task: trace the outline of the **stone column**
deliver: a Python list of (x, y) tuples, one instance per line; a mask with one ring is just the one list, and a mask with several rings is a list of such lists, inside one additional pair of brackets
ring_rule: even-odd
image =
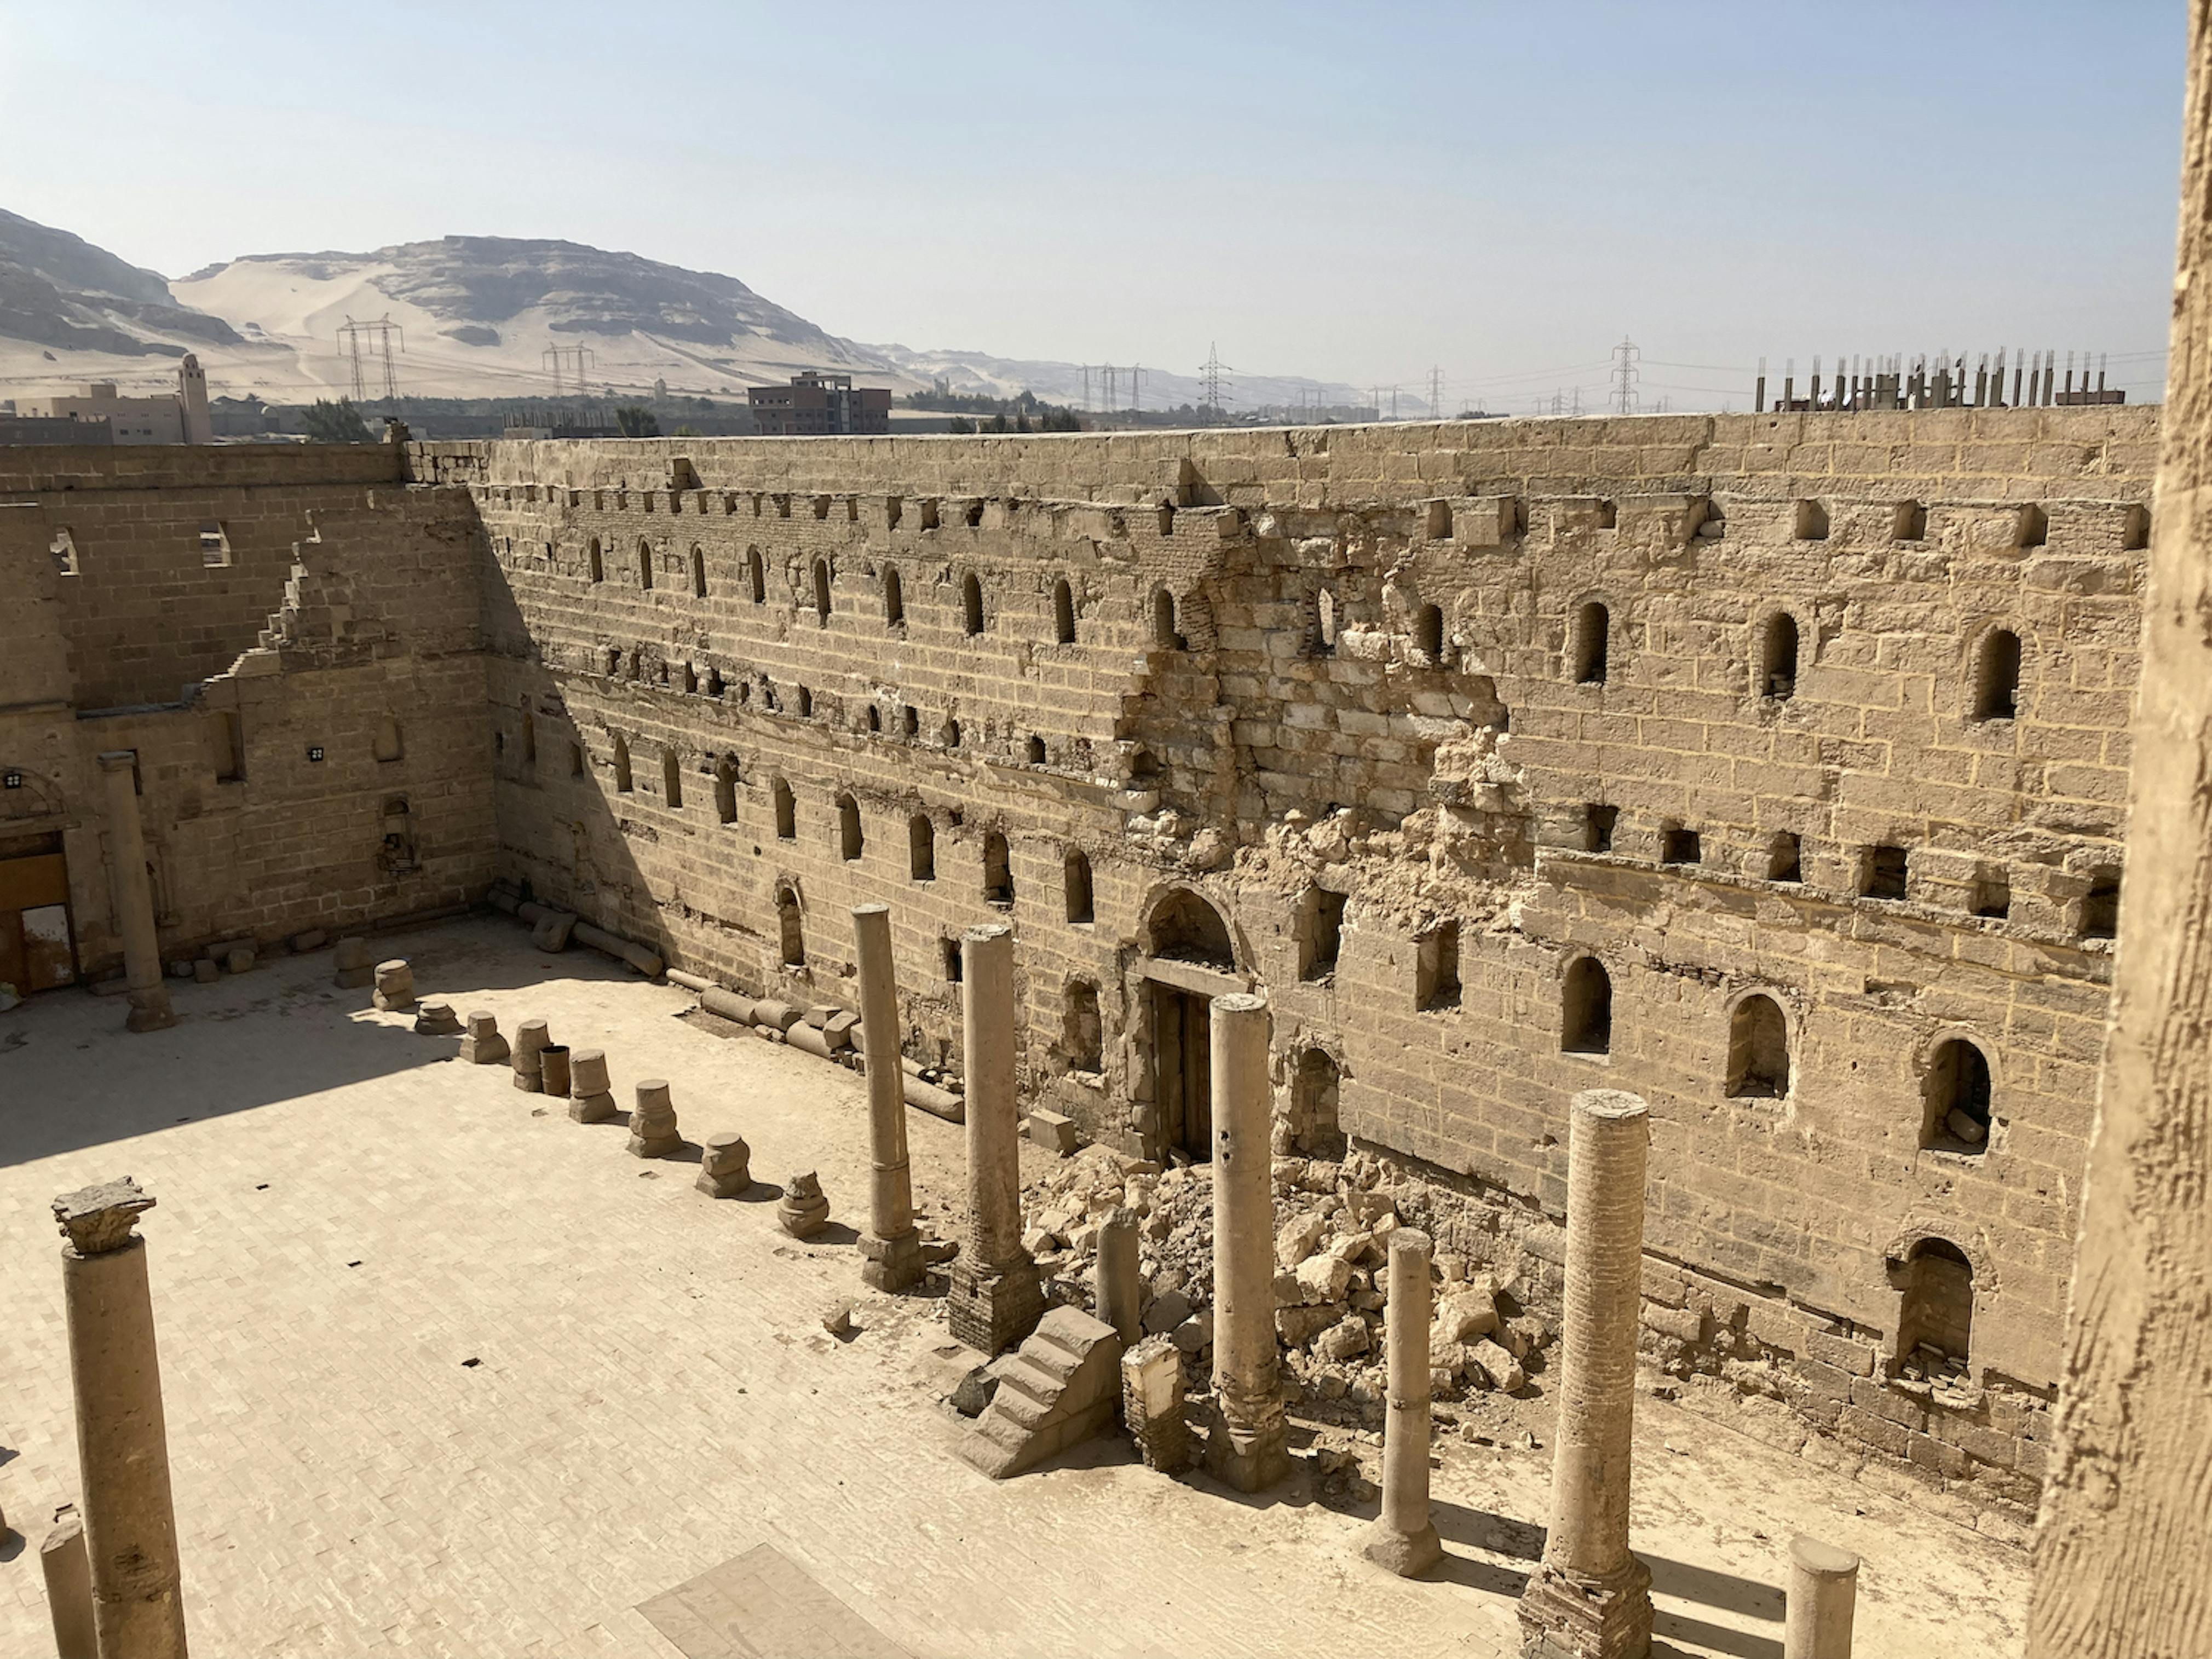
[(1134, 1347), (1141, 1337), (1141, 1285), (1139, 1228), (1134, 1211), (1118, 1206), (1101, 1224), (1093, 1282), (1097, 1318), (1114, 1328), (1127, 1349)]
[(1237, 994), (1214, 998), (1211, 1012), (1211, 1079), (1214, 1196), (1215, 1397), (1210, 1412), (1206, 1465), (1217, 1477), (1243, 1492), (1261, 1491), (1286, 1477), (1289, 1469), (1273, 1285), (1274, 1269), (1271, 1148), (1271, 1089), (1268, 1074), (1272, 1018), (1264, 997)]
[(98, 1659), (89, 1572), (82, 1522), (73, 1504), (64, 1504), (55, 1511), (54, 1523), (40, 1547), (40, 1560), (55, 1641), (57, 1659)]
[(1786, 1603), (1784, 1659), (1850, 1659), (1859, 1557), (1804, 1534), (1798, 1534), (1791, 1540)]
[(1652, 1626), (1649, 1571), (1628, 1550), (1632, 1419), (1640, 1297), (1648, 1110), (1641, 1098), (1618, 1090), (1577, 1092), (1571, 1103), (1566, 1256), (1550, 1526), (1543, 1558), (1529, 1578), (1519, 1607), (1524, 1659), (1642, 1659), (1649, 1653)]
[(186, 1650), (177, 1540), (144, 1241), (132, 1233), (137, 1216), (155, 1203), (127, 1177), (64, 1195), (53, 1201), (54, 1213), (70, 1242), (63, 1253), (64, 1288), (80, 1462), (82, 1510), (99, 1650), (114, 1659), (184, 1659)]
[(969, 928), (963, 937), (963, 1063), (965, 1067), (968, 1182), (968, 1235), (952, 1274), (948, 1312), (951, 1331), (961, 1341), (993, 1356), (1019, 1342), (1033, 1330), (1042, 1312), (1042, 1287), (1034, 1261), (1020, 1243), (1018, 1113), (1015, 1079), (1015, 1016), (1012, 930), (1001, 923)]
[(2203, 1197), (2212, 1179), (2212, 1023), (2203, 1017), (2212, 995), (2212, 872), (2203, 855), (2212, 834), (2212, 6), (2190, 5), (2178, 245), (2165, 404), (2158, 420), (2160, 457), (2142, 604), (2141, 668), (2132, 712), (2125, 872), (2095, 1123), (2087, 1161), (2050, 1473), (2044, 1490), (2026, 1651), (2031, 1659), (2118, 1659), (2212, 1652), (2212, 1597), (2201, 1589), (2212, 1547), (2212, 1208)]
[(1427, 1234), (1402, 1226), (1389, 1236), (1387, 1304), (1388, 1414), (1386, 1419), (1382, 1509), (1364, 1552), (1367, 1557), (1402, 1577), (1417, 1574), (1442, 1559), (1441, 1545), (1430, 1511), (1431, 1379), (1429, 1344), (1431, 1243)]
[(129, 1006), (126, 1027), (134, 1033), (167, 1028), (175, 1023), (161, 956), (141, 823), (133, 750), (100, 752), (97, 761), (104, 775), (111, 868), (111, 891), (116, 926), (124, 946)]
[(880, 903), (854, 908), (866, 1072), (870, 1111), (872, 1176), (870, 1225), (860, 1241), (864, 1282), (876, 1289), (895, 1292), (918, 1283), (924, 1276), (918, 1232), (914, 1223), (905, 1110), (900, 1026), (889, 907)]

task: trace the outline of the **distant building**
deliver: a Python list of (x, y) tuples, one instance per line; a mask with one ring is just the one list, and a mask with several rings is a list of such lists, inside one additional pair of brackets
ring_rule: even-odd
[(21, 414), (58, 420), (106, 421), (113, 445), (149, 445), (204, 444), (214, 441), (215, 434), (204, 376), (195, 356), (188, 354), (179, 362), (176, 392), (146, 397), (120, 397), (114, 381), (85, 383), (81, 395), (26, 400)]
[(115, 440), (106, 419), (85, 420), (75, 417), (20, 415), (0, 410), (0, 447), (33, 445), (76, 445), (110, 446)]
[(794, 376), (787, 386), (754, 386), (748, 389), (749, 404), (759, 434), (766, 435), (888, 434), (892, 393), (888, 388), (854, 388), (850, 375), (827, 375), (811, 371)]

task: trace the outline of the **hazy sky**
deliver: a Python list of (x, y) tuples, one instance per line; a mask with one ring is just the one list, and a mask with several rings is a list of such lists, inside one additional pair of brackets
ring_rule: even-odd
[(137, 5), (0, 0), (0, 204), (173, 276), (245, 252), (370, 246), (458, 233), (567, 238), (730, 274), (833, 331), (868, 341), (1194, 370), (1212, 342), (1234, 367), (1421, 389), (1441, 366), (1453, 400), (1519, 412), (1558, 386), (1601, 394), (1609, 348), (1627, 334), (1643, 348), (1644, 406), (1745, 407), (1755, 360), (1863, 353), (2055, 347), (2107, 352), (2133, 397), (2157, 395), (2172, 258), (2185, 25), (2181, 0), (1587, 4), (793, 4)]

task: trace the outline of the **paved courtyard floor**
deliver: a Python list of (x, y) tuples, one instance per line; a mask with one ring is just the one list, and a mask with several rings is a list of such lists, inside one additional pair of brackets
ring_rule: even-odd
[[(1449, 1559), (1426, 1580), (1400, 1582), (1357, 1556), (1364, 1517), (1318, 1504), (1305, 1473), (1262, 1500), (1146, 1472), (1115, 1441), (1008, 1483), (987, 1481), (952, 1455), (961, 1430), (930, 1386), (943, 1303), (863, 1291), (849, 1231), (799, 1246), (774, 1226), (771, 1185), (720, 1203), (693, 1191), (694, 1165), (627, 1158), (622, 1122), (586, 1127), (437, 1040), (332, 987), (327, 951), (205, 985), (172, 982), (181, 1022), (169, 1032), (126, 1036), (122, 1000), (55, 993), (0, 1017), (0, 1507), (20, 1534), (0, 1540), (0, 1655), (52, 1652), (36, 1543), (77, 1484), (52, 1195), (128, 1173), (159, 1200), (146, 1218), (193, 1650), (211, 1659), (290, 1655), (678, 1656), (637, 1606), (765, 1546), (916, 1659), (1030, 1656), (1510, 1655), (1515, 1596), (1541, 1534), (1549, 1454), (1441, 1442), (1435, 1493)], [(1860, 1653), (2014, 1654), (2027, 1565), (2020, 1553), (1659, 1401), (1640, 1399), (1635, 1546), (1654, 1565), (1662, 1655), (1780, 1659), (1782, 1553), (1800, 1528), (1863, 1553)], [(620, 1103), (640, 1078), (667, 1078), (687, 1137), (741, 1129), (763, 1183), (817, 1168), (839, 1223), (865, 1221), (867, 1116), (860, 1079), (794, 1051), (717, 1036), (678, 1018), (692, 1000), (583, 951), (541, 956), (512, 922), (471, 919), (379, 942), (411, 958), (422, 995), (551, 1024), (555, 1041), (607, 1048)], [(955, 1236), (962, 1130), (919, 1113), (909, 1115), (917, 1184), (939, 1236)], [(820, 1317), (838, 1297), (854, 1297), (859, 1334), (838, 1342)], [(789, 1659), (816, 1650), (768, 1619)]]

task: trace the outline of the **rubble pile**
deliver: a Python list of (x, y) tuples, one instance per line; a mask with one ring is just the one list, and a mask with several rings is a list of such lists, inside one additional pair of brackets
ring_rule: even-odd
[[(1383, 1162), (1356, 1151), (1340, 1162), (1279, 1156), (1273, 1162), (1276, 1233), (1275, 1316), (1290, 1399), (1319, 1419), (1358, 1426), (1379, 1426), (1386, 1401), (1383, 1327), (1389, 1235), (1401, 1224), (1433, 1225), (1431, 1189)], [(1144, 1332), (1166, 1337), (1187, 1356), (1194, 1393), (1206, 1387), (1212, 1343), (1212, 1182), (1206, 1165), (1164, 1168), (1093, 1145), (1063, 1163), (1024, 1195), (1025, 1244), (1048, 1281), (1050, 1299), (1091, 1308), (1092, 1273), (1102, 1223), (1124, 1205), (1139, 1218)], [(1439, 1400), (1523, 1390), (1554, 1335), (1550, 1322), (1522, 1306), (1520, 1279), (1483, 1268), (1467, 1255), (1446, 1249), (1435, 1257), (1435, 1311), (1431, 1336), (1432, 1391)]]

